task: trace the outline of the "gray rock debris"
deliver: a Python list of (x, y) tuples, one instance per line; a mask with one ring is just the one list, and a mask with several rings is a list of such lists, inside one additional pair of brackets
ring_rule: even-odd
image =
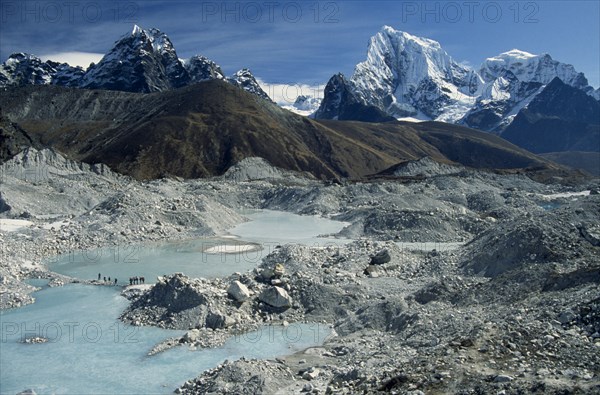
[(600, 226), (597, 225), (593, 226), (583, 224), (579, 226), (579, 228), (581, 234), (588, 242), (594, 246), (600, 246)]
[(227, 291), (228, 295), (238, 302), (244, 302), (250, 298), (250, 292), (246, 286), (240, 282), (236, 280), (236, 281), (232, 282), (229, 287)]
[(197, 395), (202, 394), (274, 394), (281, 390), (283, 384), (294, 380), (294, 374), (288, 367), (276, 362), (256, 360), (248, 360), (242, 357), (240, 360), (232, 362), (227, 361), (213, 369), (207, 370), (195, 379), (188, 381), (174, 392), (181, 394)]
[(297, 173), (272, 166), (269, 162), (262, 158), (258, 157), (251, 157), (242, 160), (228, 169), (220, 178), (228, 181), (237, 182), (246, 182), (264, 180), (284, 180), (287, 182), (293, 182), (302, 184), (306, 183), (305, 175), (301, 175)]
[(373, 265), (382, 265), (391, 261), (391, 257), (389, 251), (385, 249), (381, 251), (371, 257), (371, 261), (370, 264)]
[(259, 300), (273, 307), (279, 308), (288, 307), (292, 306), (292, 299), (289, 295), (286, 290), (280, 287), (276, 286), (272, 286), (264, 290), (259, 296)]
[(429, 157), (424, 157), (414, 161), (408, 161), (398, 165), (394, 170), (393, 174), (396, 176), (421, 176), (430, 177), (455, 174), (465, 170), (463, 166), (443, 164), (435, 161)]
[[(598, 296), (600, 249), (591, 244), (576, 226), (584, 223), (589, 234), (600, 221), (600, 197), (592, 194), (560, 199), (557, 208), (540, 208), (540, 196), (591, 189), (539, 184), (522, 175), (502, 175), (469, 170), (402, 183), (387, 180), (330, 185), (307, 179), (291, 184), (287, 178), (240, 182), (223, 179), (181, 181), (170, 179), (138, 182), (107, 171), (69, 164), (50, 154), (36, 157), (31, 154), (1, 166), (3, 218), (15, 219), (27, 212), (32, 225), (19, 232), (0, 231), (0, 244), (7, 259), (0, 259), (0, 309), (33, 302), (25, 278), (51, 278), (51, 286), (73, 281), (48, 272), (42, 259), (77, 249), (180, 240), (222, 234), (245, 219), (234, 211), (240, 208), (271, 209), (335, 217), (351, 224), (341, 233), (355, 240), (347, 245), (322, 245), (317, 248), (295, 245), (269, 246), (255, 270), (221, 279), (193, 279), (171, 274), (145, 289), (125, 292), (131, 304), (122, 316), (124, 322), (185, 330), (186, 334), (157, 345), (149, 354), (182, 344), (189, 348), (215, 347), (235, 334), (255, 330), (258, 326), (316, 322), (333, 327), (334, 333), (323, 345), (274, 361), (239, 361), (224, 364), (183, 385), (181, 393), (300, 393), (307, 383), (311, 392), (343, 394), (389, 392), (394, 393), (599, 393), (600, 339), (600, 304)], [(249, 297), (241, 304), (227, 290), (237, 281), (248, 289)], [(364, 274), (373, 257), (385, 249), (393, 259), (382, 265), (374, 265)], [(276, 308), (258, 298), (270, 293), (292, 307)], [(311, 366), (319, 369), (319, 375), (309, 382), (299, 372)], [(512, 381), (494, 382), (497, 375), (512, 377)], [(456, 249), (445, 248), (444, 242), (452, 242)], [(283, 263), (285, 271), (274, 270)]]

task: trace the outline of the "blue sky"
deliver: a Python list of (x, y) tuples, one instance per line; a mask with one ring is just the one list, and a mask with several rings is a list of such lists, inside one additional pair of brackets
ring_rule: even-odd
[(456, 60), (478, 67), (484, 59), (515, 48), (537, 54), (547, 52), (557, 60), (574, 65), (578, 71), (584, 72), (592, 86), (599, 87), (600, 80), (600, 1), (349, 1), (270, 1), (242, 2), (159, 0), (0, 0), (0, 57), (3, 61), (13, 52), (29, 52), (39, 56), (67, 52), (106, 53), (116, 40), (137, 24), (145, 28), (156, 27), (168, 34), (182, 59), (200, 53), (215, 60), (228, 75), (243, 67), (249, 67), (257, 77), (265, 81), (284, 84), (305, 83), (311, 85), (323, 84), (336, 72), (351, 75), (355, 64), (364, 59), (369, 38), (385, 25), (439, 41), (444, 49)]

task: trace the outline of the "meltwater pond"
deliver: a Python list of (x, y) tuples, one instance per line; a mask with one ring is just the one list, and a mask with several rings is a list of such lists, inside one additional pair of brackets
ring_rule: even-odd
[[(185, 381), (227, 359), (250, 358), (268, 358), (285, 355), (322, 343), (329, 332), (328, 327), (308, 324), (283, 327), (266, 327), (259, 331), (230, 339), (224, 346), (214, 349), (193, 351), (185, 347), (178, 347), (151, 357), (146, 356), (154, 345), (167, 338), (180, 335), (184, 332), (148, 327), (130, 327), (117, 320), (128, 301), (119, 294), (120, 287), (73, 284), (57, 288), (48, 288), (44, 282), (32, 280), (32, 285), (45, 287), (34, 294), (36, 303), (21, 308), (0, 312), (0, 394), (13, 394), (30, 388), (39, 394), (151, 394), (170, 393)], [(231, 230), (239, 239), (209, 239), (145, 246), (122, 246), (68, 254), (49, 262), (50, 270), (81, 279), (97, 279), (98, 274), (119, 279), (122, 285), (130, 276), (144, 276), (150, 284), (159, 275), (181, 271), (191, 277), (210, 277), (223, 276), (255, 268), (274, 245), (292, 243), (312, 245), (338, 244), (345, 241), (318, 237), (322, 234), (336, 233), (347, 224), (317, 217), (307, 217), (271, 211), (253, 211), (247, 215), (252, 220)], [(207, 250), (224, 245), (241, 247), (236, 254), (206, 254)], [(36, 337), (48, 338), (47, 343), (27, 344), (22, 341)], [(255, 243), (264, 249), (258, 251), (245, 251), (247, 243)]]
[[(34, 304), (0, 313), (0, 394), (13, 394), (32, 388), (37, 394), (169, 394), (186, 380), (192, 378), (227, 359), (234, 360), (244, 356), (248, 358), (271, 358), (288, 354), (322, 343), (330, 331), (327, 327), (314, 324), (291, 325), (287, 327), (265, 327), (261, 330), (232, 338), (220, 348), (193, 351), (186, 347), (178, 347), (151, 357), (145, 355), (157, 342), (184, 332), (148, 327), (130, 327), (116, 320), (128, 301), (119, 294), (117, 288), (74, 284), (56, 288), (48, 288), (35, 293), (36, 300)], [(23, 339), (44, 336), (49, 342), (37, 344), (25, 344)]]
[(209, 278), (229, 275), (237, 271), (243, 272), (253, 268), (259, 263), (262, 256), (261, 251), (245, 251), (239, 254), (206, 254), (204, 250), (221, 245), (236, 246), (235, 242), (231, 240), (209, 239), (196, 239), (184, 241), (159, 244), (119, 245), (119, 246), (72, 252), (52, 259), (48, 263), (50, 270), (58, 273), (85, 280), (97, 279), (99, 272), (102, 277), (110, 277), (113, 282), (116, 277), (121, 285), (128, 284), (129, 277), (138, 276), (144, 276), (147, 282), (154, 282), (158, 276), (179, 272), (183, 273), (190, 277), (204, 277)]
[[(250, 270), (258, 265), (264, 256), (270, 253), (275, 246), (282, 244), (303, 244), (313, 246), (322, 246), (347, 242), (347, 240), (318, 237), (320, 235), (338, 233), (347, 223), (314, 216), (302, 216), (284, 212), (264, 210), (253, 210), (245, 214), (251, 220), (229, 230), (235, 239), (227, 238), (201, 239), (151, 245), (131, 245), (97, 249), (86, 251), (77, 251), (54, 258), (48, 265), (52, 271), (85, 280), (97, 279), (98, 273), (103, 277), (117, 278), (120, 284), (127, 284), (129, 277), (142, 276), (152, 282), (159, 276), (177, 272), (181, 272), (191, 277), (219, 277)], [(248, 250), (252, 243), (256, 248)], [(218, 253), (226, 250), (233, 253)], [(213, 249), (216, 253), (205, 253)]]
[(269, 246), (280, 244), (301, 244), (311, 246), (339, 245), (350, 241), (331, 237), (318, 237), (337, 233), (350, 223), (331, 220), (320, 216), (304, 216), (286, 212), (267, 210), (251, 210), (244, 214), (251, 221), (239, 225), (230, 230), (231, 233), (245, 240)]

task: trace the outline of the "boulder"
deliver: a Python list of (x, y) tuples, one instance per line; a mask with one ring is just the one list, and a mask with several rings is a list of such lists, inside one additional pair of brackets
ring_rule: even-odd
[(227, 291), (228, 295), (232, 298), (238, 302), (243, 302), (249, 299), (250, 295), (250, 291), (248, 289), (244, 284), (239, 281), (233, 281), (230, 285)]
[(0, 192), (0, 213), (8, 211), (12, 210), (11, 209), (11, 207), (2, 197)]
[(271, 306), (280, 308), (281, 307), (288, 307), (292, 305), (292, 299), (289, 295), (285, 289), (275, 286), (265, 289), (259, 296), (259, 300)]
[(273, 270), (273, 276), (279, 278), (283, 276), (285, 272), (285, 268), (284, 268), (283, 264), (279, 263), (277, 264), (276, 264)]
[(391, 257), (388, 250), (384, 249), (375, 254), (375, 255), (371, 256), (371, 259), (370, 264), (373, 265), (381, 265), (387, 263), (391, 261)]
[(379, 277), (379, 270), (377, 266), (373, 265), (369, 265), (364, 271), (363, 273), (368, 276), (374, 278)]
[(562, 324), (564, 325), (569, 323), (573, 321), (577, 318), (575, 314), (573, 312), (569, 311), (563, 311), (558, 317), (558, 321)]
[(594, 246), (600, 246), (600, 226), (590, 226), (586, 224), (579, 225), (579, 229), (581, 236), (585, 238), (588, 242)]
[(207, 328), (214, 329), (219, 329), (224, 328), (230, 326), (234, 323), (234, 320), (219, 311), (211, 311), (206, 315), (205, 325)]
[(498, 375), (494, 378), (494, 382), (497, 383), (505, 383), (513, 381), (513, 379), (511, 376), (505, 375)]
[(263, 281), (269, 281), (274, 277), (274, 273), (273, 269), (269, 268), (264, 268), (260, 273), (260, 277), (261, 277)]
[(313, 367), (303, 373), (302, 378), (306, 380), (312, 380), (316, 379), (319, 375), (320, 374), (320, 370), (317, 368), (315, 368)]
[(190, 343), (194, 343), (198, 341), (200, 337), (200, 331), (197, 329), (191, 329), (191, 330), (185, 333), (182, 338), (184, 342)]
[(161, 277), (154, 287), (148, 292), (147, 299), (152, 300), (154, 305), (167, 308), (171, 313), (176, 313), (193, 308), (199, 305), (207, 303), (207, 298), (192, 282), (188, 277), (180, 273), (176, 273), (170, 276)]

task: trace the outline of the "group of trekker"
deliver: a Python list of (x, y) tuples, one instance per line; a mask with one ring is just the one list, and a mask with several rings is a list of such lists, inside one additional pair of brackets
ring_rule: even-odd
[(140, 277), (136, 276), (134, 277), (130, 277), (129, 280), (130, 285), (134, 285), (143, 284), (145, 283), (145, 279), (144, 277)]
[(112, 280), (111, 282), (111, 277), (102, 277), (100, 272), (99, 274), (98, 272), (98, 281), (101, 281), (101, 277), (106, 285), (114, 285), (116, 286), (118, 282), (118, 278), (114, 278), (114, 284)]
[[(132, 285), (145, 284), (145, 278), (142, 276), (137, 276), (133, 277), (129, 277), (129, 284)], [(111, 285), (115, 285), (115, 287), (118, 283), (117, 277), (116, 279), (115, 277), (113, 281), (111, 281), (111, 277), (102, 277), (101, 273), (98, 273), (98, 281), (99, 281), (103, 280), (105, 284)]]

